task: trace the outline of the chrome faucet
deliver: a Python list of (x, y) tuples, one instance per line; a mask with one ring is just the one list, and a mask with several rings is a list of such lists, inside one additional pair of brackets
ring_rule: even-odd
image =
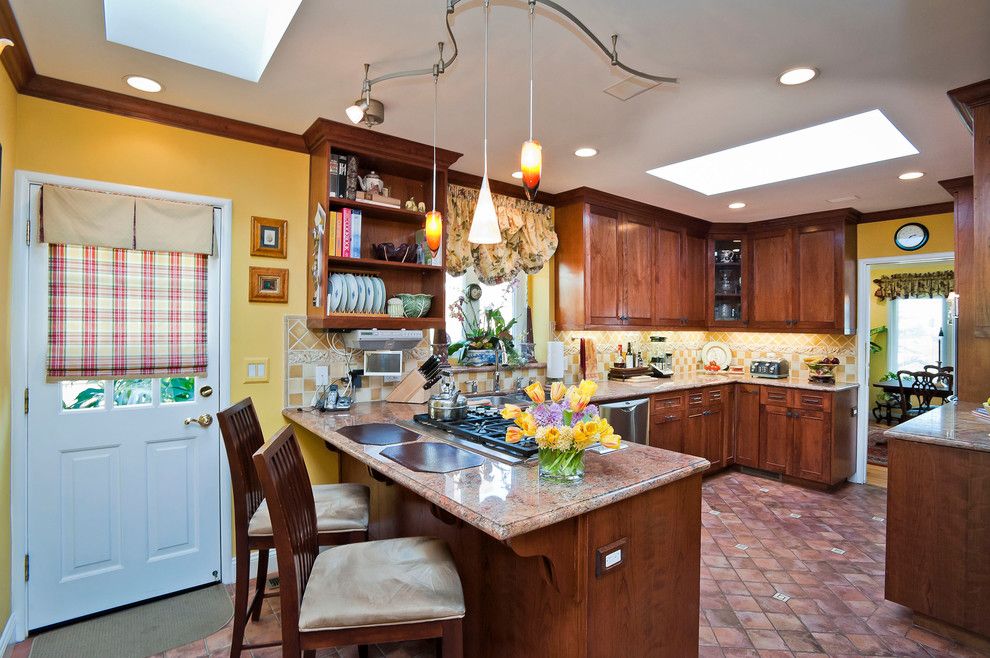
[(495, 357), (495, 365), (493, 383), (493, 392), (501, 392), (502, 360), (504, 352), (504, 348), (500, 340), (497, 340), (494, 347)]

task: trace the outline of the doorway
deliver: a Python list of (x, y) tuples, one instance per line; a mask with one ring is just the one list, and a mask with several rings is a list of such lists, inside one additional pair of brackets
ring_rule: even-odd
[[(230, 577), (230, 512), (229, 473), (213, 416), (229, 399), (229, 296), (228, 269), (230, 201), (18, 171), (15, 178), (15, 220), (28, 238), (13, 250), (16, 287), (12, 307), (12, 391), (24, 391), (24, 409), (13, 404), (12, 425), (12, 568), (18, 582), (23, 559), (23, 587), (11, 587), (16, 636), (21, 639), (29, 631)], [(74, 318), (73, 299), (89, 300), (81, 322), (94, 323), (94, 309), (111, 293), (115, 302), (122, 294), (120, 280), (139, 287), (148, 302), (145, 313), (165, 299), (171, 321), (189, 324), (186, 295), (192, 278), (198, 281), (191, 295), (201, 303), (195, 317), (201, 325), (203, 368), (130, 375), (73, 377), (57, 376), (54, 355), (72, 351), (57, 341), (56, 317)], [(42, 185), (52, 185), (132, 197), (199, 204), (210, 208), (218, 247), (209, 256), (40, 243), (37, 237)], [(63, 300), (53, 282), (72, 280), (80, 283)], [(127, 348), (132, 351), (136, 343), (130, 333)], [(144, 350), (154, 342), (146, 334)], [(107, 281), (112, 293), (99, 289)]]
[(859, 416), (857, 470), (851, 481), (886, 486), (887, 446), (884, 433), (898, 422), (901, 413), (896, 373), (900, 370), (917, 371), (929, 366), (955, 367), (955, 326), (949, 318), (947, 300), (942, 296), (912, 296), (879, 299), (875, 281), (928, 276), (936, 272), (954, 270), (954, 256), (952, 252), (907, 255), (858, 260), (858, 321), (857, 346), (860, 357), (857, 361), (859, 392)]

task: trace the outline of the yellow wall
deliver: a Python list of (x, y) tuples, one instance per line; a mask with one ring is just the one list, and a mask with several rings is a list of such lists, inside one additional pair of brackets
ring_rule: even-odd
[[(8, 568), (10, 561), (10, 393), (8, 384), (10, 380), (9, 361), (10, 347), (9, 312), (2, 312), (0, 316), (0, 418), (0, 623), (4, 623), (10, 612), (10, 572)], [(10, 308), (10, 301), (13, 187), (13, 176), (16, 152), (16, 127), (17, 95), (5, 71), (0, 76), (0, 145), (3, 149), (0, 176), (0, 240), (5, 246), (0, 252), (3, 263), (0, 267), (0, 302), (5, 310)]]
[[(858, 259), (944, 252), (952, 252), (954, 248), (954, 218), (952, 212), (934, 215), (920, 216), (915, 218), (863, 223), (857, 226)], [(894, 245), (894, 234), (898, 228), (908, 222), (917, 222), (926, 226), (929, 230), (930, 235), (928, 243), (919, 250), (912, 252), (905, 252)]]

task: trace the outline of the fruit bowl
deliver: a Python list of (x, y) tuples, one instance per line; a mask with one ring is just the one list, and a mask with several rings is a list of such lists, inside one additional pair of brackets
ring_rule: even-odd
[(809, 379), (814, 382), (825, 383), (835, 383), (834, 371), (839, 366), (839, 360), (834, 357), (806, 357), (802, 360), (811, 372)]

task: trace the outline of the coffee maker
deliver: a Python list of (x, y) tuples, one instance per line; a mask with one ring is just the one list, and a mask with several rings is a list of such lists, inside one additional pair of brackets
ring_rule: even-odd
[(666, 337), (662, 336), (651, 336), (650, 339), (650, 374), (655, 377), (668, 378), (673, 376), (673, 352), (666, 352)]

